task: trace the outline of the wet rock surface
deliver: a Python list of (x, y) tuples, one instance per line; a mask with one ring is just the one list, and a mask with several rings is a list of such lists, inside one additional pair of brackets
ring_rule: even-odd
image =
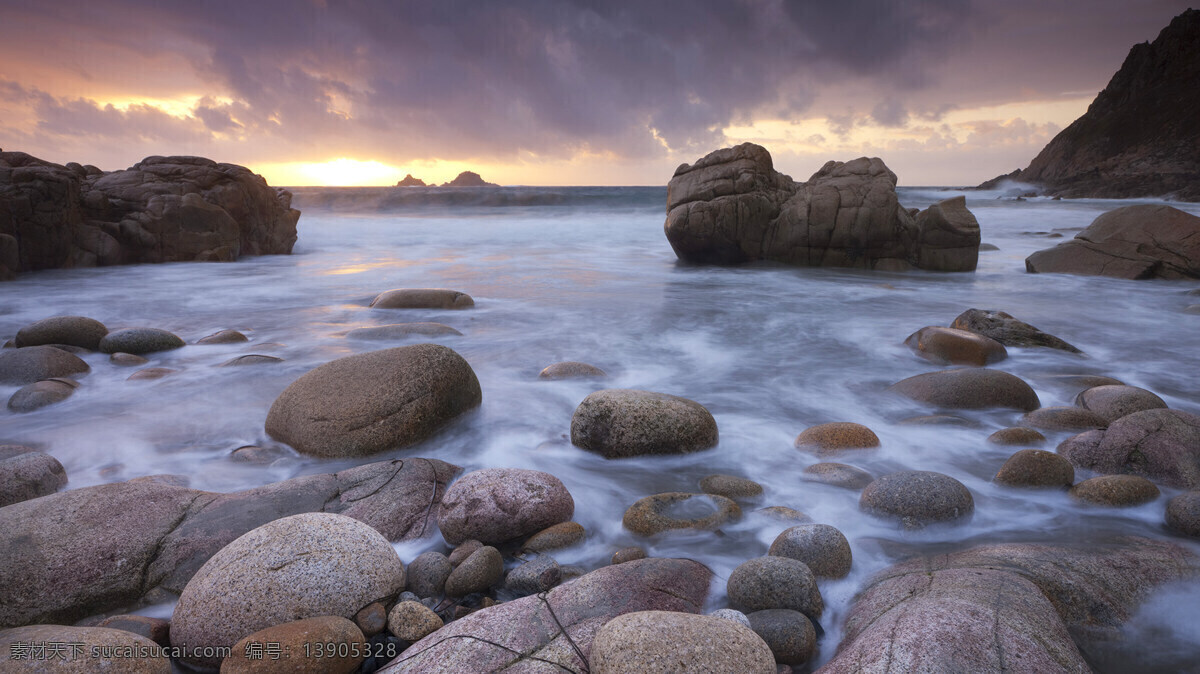
[(444, 539), (452, 545), (473, 539), (489, 544), (498, 544), (538, 532), (549, 526), (570, 520), (576, 506), (570, 493), (558, 478), (541, 471), (496, 468), (475, 471), (465, 475), (451, 486), (443, 498), (441, 512), (437, 520)]
[(1150, 409), (1125, 416), (1116, 420), (1105, 430), (1089, 431), (1072, 437), (1059, 444), (1057, 451), (1076, 466), (1106, 474), (1127, 474), (1144, 476), (1174, 487), (1192, 488), (1200, 486), (1200, 417), (1179, 410)]
[(717, 425), (710, 412), (697, 402), (673, 395), (629, 389), (606, 389), (588, 395), (578, 406), (571, 420), (571, 443), (610, 459), (651, 454), (675, 454), (699, 451), (715, 446), (718, 441)]

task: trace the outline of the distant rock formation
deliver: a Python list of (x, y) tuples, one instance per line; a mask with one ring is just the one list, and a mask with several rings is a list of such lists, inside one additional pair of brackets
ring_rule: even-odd
[(421, 179), (413, 177), (411, 174), (406, 174), (405, 178), (400, 181), (395, 185), (398, 187), (424, 187), (428, 185)]
[(474, 172), (468, 171), (464, 171), (453, 180), (442, 184), (442, 187), (497, 187), (497, 184), (484, 181), (480, 175)]
[(1182, 201), (1200, 201), (1200, 123), (1196, 123), (1200, 102), (1200, 10), (1190, 9), (1175, 17), (1153, 42), (1135, 45), (1105, 89), (1096, 97), (1085, 114), (1059, 133), (1025, 169), (979, 185), (986, 190), (1004, 179), (1041, 185), (1048, 194), (1066, 197), (1126, 198), (1170, 195)]
[(72, 162), (62, 166), (23, 153), (0, 151), (0, 275), (43, 269), (173, 261), (231, 261), (242, 255), (289, 254), (296, 240), (296, 225), (300, 212), (290, 207), (291, 192), (268, 186), (264, 179), (243, 167), (198, 157), (150, 157), (126, 170), (107, 172)]
[(945, 271), (970, 271), (976, 268), (980, 238), (979, 225), (961, 197), (945, 200), (921, 212), (900, 206), (895, 189), (897, 178), (879, 158), (860, 158), (846, 163), (830, 161), (806, 183), (796, 183), (788, 176), (774, 170), (770, 153), (762, 146), (746, 143), (713, 152), (693, 164), (679, 166), (669, 184), (665, 233), (678, 258), (689, 262), (731, 264), (757, 260), (771, 260), (795, 265), (850, 267), (885, 270), (923, 269)]
[(1034, 253), (1026, 259), (1027, 271), (1034, 273), (1042, 272), (1108, 276), (1129, 279), (1200, 279), (1200, 218), (1167, 205), (1142, 204), (1119, 208), (1103, 214), (1070, 241)]

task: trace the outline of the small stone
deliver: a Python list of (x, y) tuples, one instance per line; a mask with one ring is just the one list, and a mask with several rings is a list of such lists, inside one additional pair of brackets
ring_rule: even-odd
[[(446, 582), (454, 568), (451, 559), (436, 551), (427, 551), (418, 556), (409, 564), (406, 575), (408, 589), (419, 598), (436, 597), (443, 594)], [(472, 552), (483, 546), (479, 544), (472, 548)]]
[(202, 345), (227, 344), (248, 342), (249, 340), (246, 335), (236, 330), (226, 329), (209, 335), (198, 340), (195, 344)]
[(771, 519), (799, 524), (809, 523), (813, 521), (807, 514), (789, 507), (783, 506), (768, 506), (760, 509), (754, 512), (767, 516)]
[(856, 467), (840, 463), (826, 462), (812, 465), (805, 468), (801, 479), (855, 490), (861, 490), (875, 479), (870, 473)]
[(1106, 475), (1085, 480), (1074, 486), (1070, 491), (1071, 496), (1078, 500), (1092, 504), (1121, 507), (1141, 505), (1157, 499), (1161, 493), (1155, 485), (1144, 477), (1133, 475)]
[(816, 648), (816, 632), (809, 618), (799, 611), (784, 609), (768, 609), (747, 614), (751, 629), (765, 641), (775, 657), (776, 662), (788, 665), (798, 665), (808, 662), (814, 655)]
[(981, 426), (979, 422), (956, 415), (937, 414), (935, 415), (920, 415), (906, 418), (899, 421), (899, 425), (912, 426), (938, 426), (968, 428), (978, 428)]
[(522, 544), (522, 549), (529, 552), (544, 552), (569, 547), (583, 540), (586, 534), (584, 527), (576, 522), (563, 522), (549, 527), (533, 535)]
[(550, 590), (561, 582), (561, 568), (554, 559), (545, 555), (536, 558), (518, 566), (510, 571), (505, 578), (504, 587), (513, 593), (524, 596)]
[(180, 348), (187, 344), (176, 335), (165, 330), (153, 328), (127, 328), (110, 332), (100, 341), (99, 346), (100, 351), (111, 354), (118, 352), (128, 353), (137, 355)]
[(444, 289), (395, 289), (380, 294), (370, 304), (371, 308), (388, 309), (466, 309), (475, 306), (473, 298), (465, 293), (457, 291)]
[(1074, 470), (1070, 462), (1058, 454), (1038, 449), (1024, 449), (1013, 454), (1003, 465), (992, 481), (999, 484), (1016, 487), (1052, 487), (1063, 488), (1070, 487), (1074, 481)]
[(860, 424), (849, 422), (834, 422), (811, 427), (802, 432), (795, 440), (795, 448), (810, 449), (819, 455), (829, 454), (848, 449), (862, 449), (880, 447), (880, 441), (876, 434), (867, 427)]
[(500, 582), (504, 576), (503, 558), (496, 548), (489, 546), (482, 546), (454, 569), (446, 580), (444, 590), (446, 595), (452, 597), (462, 597), (475, 592), (483, 592)]
[(869, 514), (898, 520), (907, 528), (919, 528), (932, 523), (968, 521), (973, 516), (974, 506), (972, 494), (961, 482), (943, 474), (927, 471), (901, 471), (880, 477), (865, 488), (860, 497), (860, 508)]
[(388, 613), (383, 604), (377, 602), (373, 602), (358, 612), (355, 616), (354, 621), (365, 637), (372, 637), (380, 633), (387, 627), (388, 619)]
[(110, 362), (116, 365), (125, 367), (141, 365), (150, 362), (146, 358), (136, 355), (123, 352), (117, 352), (110, 355)]
[(162, 646), (169, 646), (169, 630), (170, 624), (168, 620), (139, 615), (125, 614), (111, 616), (99, 622), (96, 626), (125, 631), (144, 637)]
[(727, 594), (734, 608), (747, 612), (778, 608), (784, 608), (799, 611), (815, 619), (821, 616), (824, 606), (814, 575), (807, 565), (800, 561), (786, 557), (767, 556), (751, 559), (738, 566), (730, 575), (727, 582)]
[(178, 372), (178, 370), (164, 367), (150, 367), (135, 372), (128, 377), (125, 381), (143, 381), (156, 380)]
[(345, 334), (347, 338), (365, 340), (398, 340), (415, 337), (462, 336), (461, 332), (449, 326), (434, 322), (413, 322), (354, 329)]
[(1094, 412), (1081, 407), (1069, 406), (1042, 407), (1024, 415), (1021, 420), (1022, 425), (1045, 430), (1083, 431), (1107, 427), (1109, 421)]
[(1110, 423), (1120, 418), (1136, 412), (1152, 409), (1164, 409), (1168, 407), (1162, 399), (1152, 392), (1138, 387), (1119, 385), (1105, 385), (1090, 388), (1081, 392), (1076, 399), (1076, 404), (1090, 410)]
[(472, 554), (483, 546), (482, 542), (474, 539), (470, 539), (463, 542), (456, 547), (447, 558), (455, 568), (468, 558)]
[(768, 555), (791, 558), (805, 563), (815, 576), (838, 579), (847, 576), (852, 564), (852, 553), (848, 542), (843, 534), (833, 526), (822, 524), (804, 524), (792, 527), (780, 533), (770, 547)]
[(444, 624), (443, 620), (433, 611), (426, 606), (417, 602), (403, 601), (395, 605), (387, 616), (387, 626), (389, 631), (402, 640), (410, 642), (416, 642), (441, 628)]
[(1200, 538), (1200, 491), (1193, 490), (1179, 494), (1168, 501), (1165, 516), (1165, 522), (1168, 528), (1179, 533), (1195, 538)]
[(677, 492), (672, 492), (644, 497), (633, 504), (624, 514), (623, 523), (625, 528), (645, 537), (673, 529), (690, 529), (713, 530), (730, 521), (740, 518), (741, 510), (735, 502), (722, 496), (705, 494), (701, 495)]
[(747, 616), (743, 613), (734, 609), (726, 608), (718, 609), (707, 614), (712, 617), (733, 621), (746, 627), (751, 627), (750, 622)]
[(764, 487), (753, 481), (736, 476), (716, 474), (701, 479), (699, 485), (702, 492), (726, 497), (732, 499), (751, 499), (762, 495)]
[(273, 356), (258, 354), (246, 354), (231, 359), (220, 364), (219, 367), (243, 366), (253, 365), (274, 364), (284, 362), (284, 359)]
[(231, 452), (230, 458), (235, 462), (252, 464), (257, 465), (267, 465), (282, 457), (282, 454), (278, 450), (251, 445), (247, 445), (238, 448)]
[(599, 368), (585, 363), (574, 361), (563, 361), (548, 366), (541, 371), (538, 376), (541, 379), (557, 380), (562, 379), (574, 379), (603, 378), (607, 376), (606, 372)]
[(73, 394), (79, 383), (63, 378), (58, 378), (38, 382), (27, 385), (16, 391), (10, 398), (7, 404), (9, 410), (20, 413), (30, 412), (49, 405), (65, 400)]
[(1121, 380), (1108, 376), (1092, 374), (1061, 374), (1057, 375), (1046, 375), (1039, 377), (1039, 380), (1053, 386), (1077, 392), (1098, 386), (1109, 385), (1125, 385)]
[(640, 559), (644, 559), (647, 555), (644, 549), (635, 546), (620, 549), (613, 554), (611, 560), (611, 564), (619, 564)]
[(988, 436), (987, 441), (995, 444), (1006, 445), (1018, 445), (1041, 444), (1046, 441), (1045, 436), (1041, 433), (1034, 429), (1026, 427), (1011, 427), (1003, 429), (997, 431)]

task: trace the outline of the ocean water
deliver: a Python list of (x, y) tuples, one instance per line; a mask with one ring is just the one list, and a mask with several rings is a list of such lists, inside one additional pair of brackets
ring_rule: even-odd
[[(1012, 348), (998, 367), (1028, 380), (1045, 405), (1071, 405), (1074, 394), (1046, 377), (1066, 373), (1103, 373), (1156, 392), (1172, 407), (1200, 414), (1200, 315), (1185, 314), (1195, 282), (1139, 281), (1025, 273), (1024, 257), (1073, 236), (1101, 213), (1133, 201), (1006, 199), (993, 192), (967, 192), (968, 205), (997, 251), (981, 252), (976, 273), (887, 272), (760, 265), (725, 268), (680, 266), (663, 235), (665, 188), (526, 188), (427, 190), (305, 188), (296, 190), (300, 238), (293, 255), (246, 258), (234, 264), (188, 263), (38, 272), (0, 286), (0, 339), (35, 320), (64, 313), (91, 316), (115, 328), (145, 326), (169, 329), (190, 343), (224, 328), (242, 330), (250, 344), (194, 346), (150, 356), (151, 364), (181, 371), (158, 381), (125, 381), (133, 369), (113, 366), (102, 353), (84, 356), (93, 368), (69, 400), (25, 415), (0, 410), (0, 441), (40, 446), (64, 463), (73, 488), (162, 473), (185, 475), (194, 488), (229, 492), (305, 474), (344, 469), (355, 462), (306, 458), (283, 447), (281, 458), (268, 466), (239, 465), (228, 457), (240, 445), (273, 443), (262, 428), (272, 400), (300, 374), (340, 356), (421, 341), (376, 342), (347, 339), (348, 330), (397, 322), (438, 321), (464, 334), (434, 339), (466, 357), (483, 389), (483, 406), (420, 446), (375, 457), (433, 456), (467, 468), (518, 467), (548, 471), (564, 481), (576, 501), (575, 519), (589, 530), (587, 543), (556, 555), (561, 563), (601, 567), (617, 548), (638, 544), (655, 556), (686, 556), (707, 563), (717, 576), (711, 608), (724, 606), (724, 579), (742, 561), (762, 554), (785, 525), (752, 513), (756, 506), (787, 505), (842, 530), (850, 541), (855, 561), (849, 578), (820, 584), (827, 606), (818, 665), (833, 656), (854, 594), (872, 574), (916, 551), (1004, 541), (1097, 541), (1123, 534), (1168, 537), (1161, 524), (1170, 488), (1154, 503), (1127, 509), (1084, 508), (1062, 493), (1000, 489), (989, 480), (1014, 450), (984, 442), (991, 431), (1018, 423), (1019, 412), (959, 412), (979, 428), (903, 425), (900, 420), (932, 410), (883, 392), (891, 382), (941, 368), (914, 355), (902, 341), (924, 325), (947, 325), (966, 308), (1002, 309), (1078, 346), (1086, 358), (1052, 350)], [(822, 459), (792, 447), (797, 433), (830, 420), (865, 423), (882, 438), (881, 449), (834, 458), (880, 475), (900, 469), (933, 470), (956, 477), (972, 491), (977, 509), (970, 524), (908, 532), (858, 511), (858, 492), (802, 481), (801, 469)], [(701, 402), (715, 415), (721, 444), (696, 454), (608, 461), (571, 446), (568, 439), (572, 410), (592, 390), (620, 387), (672, 393)], [(744, 519), (716, 533), (679, 533), (644, 540), (622, 529), (621, 514), (639, 497), (666, 491), (698, 491), (698, 479), (716, 472), (744, 476), (763, 484), (766, 494)], [(1178, 626), (1200, 623), (1194, 586), (1153, 596), (1130, 630), (1127, 649), (1097, 663), (1102, 672), (1135, 662), (1144, 671), (1172, 671), (1200, 646), (1200, 634)], [(475, 297), (472, 311), (372, 310), (368, 302), (381, 291), (406, 287), (452, 287)], [(610, 373), (604, 381), (540, 381), (538, 371), (560, 360), (584, 360)], [(959, 192), (901, 188), (902, 204), (921, 208)], [(282, 364), (224, 368), (216, 365), (246, 352), (279, 356)], [(441, 544), (438, 537), (398, 546), (405, 560)], [(1047, 450), (1071, 434), (1048, 433)], [(17, 388), (0, 386), (4, 400)]]

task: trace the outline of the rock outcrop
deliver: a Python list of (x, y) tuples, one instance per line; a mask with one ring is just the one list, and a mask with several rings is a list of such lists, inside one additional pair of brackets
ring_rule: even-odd
[(1172, 279), (1200, 279), (1200, 217), (1166, 205), (1141, 204), (1120, 208), (1104, 213), (1072, 239), (1051, 248), (1035, 252), (1026, 259), (1026, 270), (1032, 273), (1060, 273), (1107, 276), (1134, 280), (1155, 278)]
[(498, 187), (497, 184), (484, 181), (480, 175), (471, 171), (464, 171), (451, 181), (442, 184), (442, 187)]
[(679, 166), (669, 184), (665, 233), (680, 260), (701, 263), (733, 264), (765, 259), (795, 265), (851, 267), (886, 270), (923, 269), (943, 271), (972, 271), (976, 267), (980, 237), (979, 225), (961, 197), (945, 200), (920, 213), (900, 206), (896, 192), (896, 177), (879, 158), (860, 158), (846, 163), (830, 161), (806, 183), (796, 183), (788, 176), (774, 170), (770, 153), (762, 146), (748, 143), (712, 152), (693, 164)]
[(410, 174), (406, 174), (405, 178), (397, 182), (396, 187), (423, 187), (427, 186), (425, 182), (422, 179), (416, 178)]
[(242, 255), (289, 254), (296, 240), (296, 225), (300, 212), (290, 207), (291, 192), (268, 186), (264, 179), (243, 167), (198, 157), (149, 157), (125, 170), (104, 172), (92, 166), (53, 164), (22, 152), (0, 152), (0, 279), (8, 273), (43, 269), (173, 261), (231, 261)]
[(1173, 19), (1152, 43), (1134, 44), (1120, 69), (1090, 105), (1086, 113), (1061, 132), (1036, 156), (1027, 168), (1002, 178), (1042, 186), (1048, 194), (1069, 197), (1129, 198), (1168, 195), (1183, 201), (1200, 201), (1200, 127), (1195, 122), (1195, 111), (1200, 108), (1200, 47), (1200, 10), (1189, 9)]

